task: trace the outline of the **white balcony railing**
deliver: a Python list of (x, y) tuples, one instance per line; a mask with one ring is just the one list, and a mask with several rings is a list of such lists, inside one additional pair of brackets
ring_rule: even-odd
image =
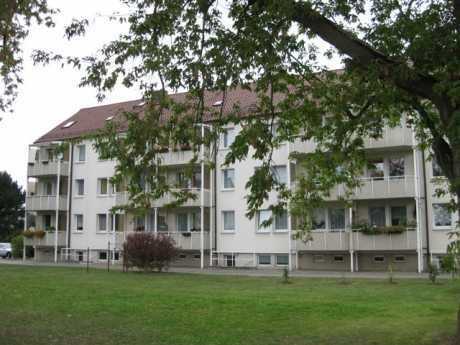
[[(415, 228), (409, 228), (399, 234), (367, 234), (357, 231), (349, 232), (351, 231), (314, 231), (311, 233), (313, 240), (306, 243), (301, 241), (297, 241), (297, 249), (301, 251), (347, 251), (351, 249), (357, 251), (375, 250), (379, 251), (392, 250), (417, 250), (417, 233)], [(350, 235), (352, 240), (350, 244)]]
[[(415, 184), (417, 180), (416, 176), (408, 175), (403, 175), (405, 176), (374, 178), (359, 178), (361, 186), (354, 189), (353, 193), (351, 198), (355, 200), (366, 199), (398, 198), (411, 197), (415, 197)], [(330, 200), (335, 200), (346, 195), (346, 191), (344, 185), (339, 185), (331, 191)]]
[[(197, 250), (201, 249), (201, 232), (199, 231), (190, 232), (172, 231), (159, 231), (158, 234), (169, 236), (174, 240), (176, 247), (185, 250)], [(116, 235), (116, 244), (115, 244), (117, 248), (122, 248), (123, 243), (130, 234), (136, 232), (130, 231), (124, 232), (117, 232)], [(209, 231), (204, 231), (204, 249), (210, 249)]]
[[(28, 176), (33, 177), (46, 176), (57, 175), (58, 169), (58, 161), (42, 162), (37, 161), (28, 164)], [(68, 176), (69, 164), (67, 161), (62, 161), (60, 169), (60, 175), (64, 176)]]
[(57, 206), (59, 211), (65, 211), (67, 208), (67, 196), (63, 195), (58, 197), (58, 205), (56, 203), (57, 198), (54, 194), (49, 196), (26, 196), (26, 207), (28, 211), (55, 211)]
[[(195, 199), (190, 199), (180, 206), (182, 207), (201, 207), (201, 189), (188, 189), (195, 197)], [(175, 199), (173, 195), (169, 193), (159, 199), (152, 201), (152, 207), (162, 207), (165, 205), (175, 201)], [(115, 201), (117, 206), (127, 205), (128, 201), (128, 196), (129, 198), (128, 192), (120, 192), (116, 194), (116, 199)], [(211, 200), (210, 191), (206, 189), (204, 191), (204, 206), (209, 208)]]
[[(42, 238), (35, 237), (29, 238), (24, 238), (24, 244), (26, 245), (37, 246), (54, 246), (55, 244), (55, 237), (56, 233), (54, 231), (52, 232), (46, 232), (44, 237)], [(65, 246), (66, 235), (65, 231), (59, 231), (57, 232), (58, 238), (58, 246)]]

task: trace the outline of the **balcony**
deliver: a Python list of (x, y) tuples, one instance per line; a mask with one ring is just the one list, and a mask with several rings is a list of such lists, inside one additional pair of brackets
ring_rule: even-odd
[[(199, 231), (190, 232), (170, 231), (166, 232), (162, 231), (159, 231), (158, 234), (169, 236), (174, 240), (176, 247), (177, 247), (183, 250), (201, 250), (201, 232)], [(118, 248), (122, 248), (124, 242), (129, 234), (136, 233), (132, 231), (122, 232), (116, 233), (116, 242), (115, 246)], [(209, 231), (204, 231), (204, 249), (209, 249), (210, 247)]]
[[(24, 245), (33, 246), (54, 246), (55, 244), (55, 232), (46, 232), (44, 237), (42, 238), (35, 237), (29, 238), (24, 237)], [(59, 231), (57, 232), (58, 238), (58, 246), (66, 246), (66, 235), (65, 231)]]
[[(58, 161), (40, 162), (36, 161), (28, 164), (28, 176), (31, 177), (50, 176), (57, 175), (58, 169)], [(61, 162), (60, 173), (61, 176), (68, 176), (69, 165), (70, 164), (66, 161)]]
[(50, 196), (26, 196), (26, 207), (28, 211), (55, 211), (57, 205), (59, 211), (63, 211), (67, 210), (67, 196), (63, 195), (58, 197), (58, 206), (57, 203), (57, 198), (54, 194)]
[(341, 231), (312, 231), (311, 233), (313, 240), (306, 243), (302, 241), (297, 241), (297, 249), (303, 251), (301, 250), (310, 251), (320, 251), (324, 250), (335, 251), (348, 251), (350, 242), (349, 239), (349, 232)]
[(301, 251), (347, 251), (351, 249), (357, 251), (376, 251), (409, 250), (417, 250), (417, 233), (415, 228), (409, 228), (400, 234), (376, 234), (371, 235), (360, 232), (351, 232), (352, 243), (350, 248), (350, 231), (339, 231), (335, 232), (327, 231), (314, 231), (311, 233), (313, 240), (307, 243), (301, 241), (297, 241), (297, 249)]
[(353, 249), (361, 251), (372, 250), (379, 250), (383, 251), (388, 250), (417, 250), (417, 229), (409, 228), (401, 234), (386, 234), (370, 235), (359, 232), (352, 232)]
[[(418, 179), (414, 176), (405, 175), (400, 177), (367, 178), (360, 178), (361, 186), (356, 188), (350, 198), (354, 200), (376, 199), (393, 198), (402, 198), (415, 197), (415, 184)], [(339, 185), (332, 189), (328, 200), (337, 200), (342, 197), (345, 197), (346, 193), (345, 187), (343, 185)]]
[[(162, 162), (163, 166), (185, 165), (190, 163), (190, 162), (194, 157), (194, 152), (191, 150), (171, 150), (161, 154)], [(209, 154), (209, 150), (205, 148), (205, 158), (208, 158)], [(200, 152), (198, 152), (198, 163), (200, 159)]]
[[(180, 206), (182, 207), (201, 207), (201, 201), (200, 199), (201, 195), (201, 189), (190, 189), (189, 191), (196, 196), (196, 199), (190, 199)], [(153, 200), (151, 207), (161, 207), (176, 200), (171, 194), (167, 194), (159, 199)], [(128, 192), (121, 192), (116, 194), (116, 206), (121, 206), (127, 204), (129, 199), (128, 196)], [(210, 190), (204, 190), (204, 204), (205, 208), (210, 206), (211, 199)]]
[[(379, 139), (364, 138), (364, 148), (369, 149), (384, 149), (402, 147), (411, 147), (414, 145), (413, 140), (413, 136), (411, 128), (401, 127), (392, 128), (386, 127), (383, 131), (383, 137)], [(307, 152), (313, 152), (316, 148), (316, 144), (313, 140), (301, 141), (297, 138), (291, 145), (290, 151), (309, 153)]]

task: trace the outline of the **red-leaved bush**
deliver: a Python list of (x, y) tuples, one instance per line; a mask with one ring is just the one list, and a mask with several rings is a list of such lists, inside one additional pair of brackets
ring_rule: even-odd
[(178, 252), (173, 239), (167, 235), (144, 232), (136, 232), (128, 235), (125, 243), (124, 244), (124, 264), (126, 268), (132, 267), (136, 267), (145, 271), (151, 271), (155, 269), (161, 272), (164, 268), (169, 266), (170, 262), (176, 257)]

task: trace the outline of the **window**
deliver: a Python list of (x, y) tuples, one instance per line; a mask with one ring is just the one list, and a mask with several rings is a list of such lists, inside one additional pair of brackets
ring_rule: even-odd
[(283, 211), (281, 214), (277, 215), (275, 215), (274, 224), (275, 222), (275, 231), (279, 231), (288, 230), (288, 216), (287, 211)]
[(186, 176), (185, 172), (181, 171), (176, 173), (176, 182), (179, 188), (189, 188), (189, 180)]
[(186, 213), (180, 213), (182, 214), (177, 214), (177, 227), (179, 232), (187, 232), (188, 230), (188, 218)]
[(197, 212), (193, 212), (191, 215), (191, 231), (200, 231), (201, 229), (201, 212), (199, 211)]
[(51, 227), (51, 215), (44, 215), (43, 218), (43, 225), (45, 230), (49, 230)]
[(289, 264), (289, 256), (287, 255), (276, 255), (276, 265), (283, 266), (285, 266)]
[[(123, 219), (124, 219), (122, 214), (115, 214), (110, 216), (110, 226), (111, 232), (113, 228), (116, 231), (123, 231)], [(115, 224), (112, 223), (115, 222)]]
[(224, 263), (226, 267), (235, 267), (235, 256), (233, 255), (224, 255)]
[(191, 186), (193, 188), (201, 188), (202, 183), (201, 178), (201, 171), (194, 171), (192, 175)]
[(223, 230), (226, 231), (232, 232), (235, 231), (235, 212), (233, 211), (224, 211), (222, 212), (223, 218)]
[(375, 226), (379, 226), (379, 227), (387, 225), (386, 224), (385, 207), (370, 207), (369, 210), (369, 217), (370, 225)]
[(77, 148), (77, 157), (76, 157), (78, 162), (84, 162), (86, 159), (86, 146), (84, 145), (78, 145)]
[(158, 215), (157, 219), (157, 223), (158, 231), (168, 231), (168, 224), (166, 222), (166, 217), (162, 215)]
[(394, 261), (397, 262), (404, 262), (406, 261), (406, 257), (402, 255), (396, 255), (398, 256), (394, 256)]
[(374, 256), (373, 260), (374, 260), (375, 263), (384, 263), (385, 261), (385, 257), (383, 256)]
[(404, 157), (400, 157), (402, 158), (393, 158), (389, 160), (389, 170), (390, 177), (396, 178), (405, 176), (405, 166)]
[(392, 226), (405, 225), (407, 224), (407, 214), (406, 207), (404, 206), (394, 206), (396, 207), (391, 207), (391, 222)]
[(179, 258), (182, 259), (184, 259), (188, 256), (185, 254), (179, 254)]
[(47, 157), (48, 157), (47, 161), (52, 162), (54, 161), (54, 150), (52, 149), (46, 149)]
[(45, 195), (49, 196), (53, 194), (53, 186), (51, 182), (45, 182), (44, 187), (44, 189)]
[(444, 175), (440, 166), (436, 160), (434, 156), (433, 155), (432, 162), (432, 176), (435, 177), (443, 177)]
[(107, 252), (105, 251), (100, 251), (99, 254), (99, 260), (107, 260)]
[(84, 195), (84, 179), (77, 179), (76, 181), (75, 179), (76, 185), (76, 193), (79, 197), (80, 196)]
[(108, 193), (108, 179), (106, 178), (99, 178), (98, 180), (98, 184), (97, 189), (98, 195), (107, 195)]
[(258, 255), (258, 264), (261, 265), (271, 265), (271, 256), (269, 255)]
[(263, 223), (271, 218), (271, 211), (269, 210), (261, 210), (258, 212), (257, 223), (257, 231), (260, 232), (269, 232), (270, 230), (270, 226), (263, 226)]
[(282, 165), (284, 166), (274, 166), (271, 168), (274, 179), (279, 183), (283, 184), (287, 184), (287, 170), (286, 166)]
[(143, 216), (137, 216), (133, 219), (134, 225), (134, 230), (137, 231), (145, 231), (145, 217)]
[(119, 261), (120, 257), (120, 253), (117, 251), (113, 252), (112, 253), (112, 259), (115, 261)]
[(325, 209), (314, 209), (312, 213), (312, 226), (313, 230), (318, 230), (327, 228), (326, 227), (326, 214)]
[(77, 122), (75, 121), (70, 121), (66, 123), (61, 127), (64, 128), (69, 128), (75, 124)]
[(226, 170), (222, 170), (223, 176), (223, 188), (226, 189), (234, 189), (235, 187), (235, 173), (234, 169), (224, 169)]
[(79, 231), (83, 231), (83, 215), (81, 214), (76, 214), (75, 216), (76, 230)]
[(451, 227), (452, 225), (452, 215), (449, 209), (448, 204), (433, 204), (433, 209), (434, 227)]
[(329, 210), (330, 225), (330, 229), (333, 230), (341, 230), (345, 229), (345, 209), (343, 208), (333, 208)]
[(325, 262), (325, 259), (323, 255), (313, 255), (313, 262), (316, 263), (321, 263)]
[(370, 165), (371, 165), (369, 169), (369, 177), (370, 177), (375, 180), (382, 180), (384, 177), (384, 163), (383, 159), (380, 159), (372, 161), (371, 160)]
[(98, 231), (107, 231), (107, 215), (105, 214), (98, 214), (97, 217), (97, 227)]
[(231, 145), (234, 141), (235, 137), (235, 129), (233, 128), (227, 128), (225, 132), (223, 133), (222, 138), (222, 142), (223, 148), (227, 148), (231, 146)]
[(195, 259), (200, 259), (201, 257), (201, 255), (200, 254), (196, 254), (192, 257)]
[(334, 255), (333, 261), (337, 263), (345, 262), (344, 261), (344, 256), (342, 255), (336, 255), (335, 257)]

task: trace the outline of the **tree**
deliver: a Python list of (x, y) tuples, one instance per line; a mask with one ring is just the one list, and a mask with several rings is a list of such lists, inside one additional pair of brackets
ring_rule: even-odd
[(35, 22), (39, 24), (43, 24), (49, 27), (54, 25), (52, 20), (52, 16), (56, 11), (48, 7), (47, 0), (2, 0), (0, 3), (0, 75), (3, 79), (3, 83), (0, 94), (0, 111), (4, 111), (11, 110), (12, 104), (17, 95), (17, 88), (22, 82), (22, 78), (21, 74), (23, 61), (21, 45), (23, 41), (28, 35), (31, 24)]
[(10, 175), (6, 172), (0, 172), (0, 241), (9, 241), (16, 235), (22, 231), (23, 225), (25, 194), (25, 193), (20, 186), (18, 186), (17, 182), (13, 181)]

